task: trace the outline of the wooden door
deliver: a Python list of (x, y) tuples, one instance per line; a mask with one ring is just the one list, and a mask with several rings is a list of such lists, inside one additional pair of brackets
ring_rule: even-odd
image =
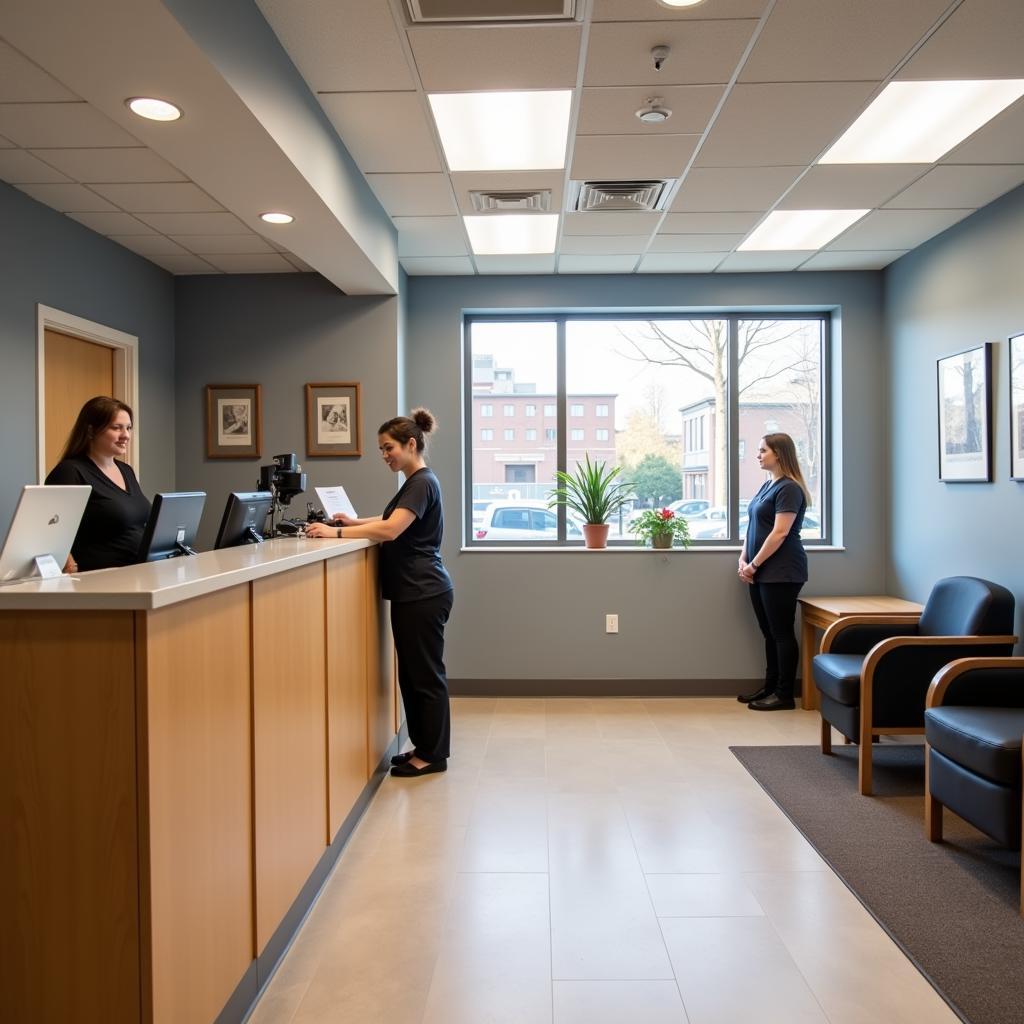
[(47, 329), (44, 336), (45, 422), (45, 472), (49, 472), (58, 461), (80, 408), (89, 398), (99, 395), (112, 395), (114, 390), (114, 349)]

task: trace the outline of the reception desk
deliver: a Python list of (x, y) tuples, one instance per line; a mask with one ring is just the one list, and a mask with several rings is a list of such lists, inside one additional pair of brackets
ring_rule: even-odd
[(276, 963), (380, 780), (401, 726), (390, 634), (377, 585), (377, 547), (367, 542), (282, 539), (259, 545), (0, 589), (0, 809), (4, 831), (0, 860), (0, 1020), (38, 1024), (203, 1024), (241, 1020)]

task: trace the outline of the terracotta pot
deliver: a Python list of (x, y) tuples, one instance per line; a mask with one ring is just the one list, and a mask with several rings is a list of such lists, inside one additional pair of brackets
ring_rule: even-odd
[(651, 547), (657, 549), (672, 549), (674, 537), (671, 533), (654, 534), (651, 539)]
[(585, 524), (582, 526), (585, 542), (585, 547), (593, 549), (602, 549), (607, 547), (607, 540), (610, 528), (609, 524)]

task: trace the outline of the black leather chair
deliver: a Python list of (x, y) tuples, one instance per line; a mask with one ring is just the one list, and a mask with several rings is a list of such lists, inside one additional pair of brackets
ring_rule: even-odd
[(813, 660), (813, 675), (820, 697), (822, 754), (831, 754), (831, 727), (835, 728), (848, 740), (859, 742), (859, 791), (865, 795), (871, 794), (872, 744), (881, 734), (923, 734), (925, 701), (929, 684), (940, 669), (953, 660), (966, 657), (1010, 655), (1017, 638), (1011, 635), (1014, 619), (1014, 596), (1002, 586), (975, 577), (952, 577), (937, 581), (920, 616), (848, 616), (834, 623), (825, 633), (820, 653)]
[(947, 808), (1007, 848), (1020, 849), (1022, 817), (1022, 738), (1024, 734), (1024, 657), (971, 658), (954, 661), (938, 674), (928, 690), (925, 718), (927, 790), (925, 808), (925, 833), (932, 842), (942, 842), (943, 808)]

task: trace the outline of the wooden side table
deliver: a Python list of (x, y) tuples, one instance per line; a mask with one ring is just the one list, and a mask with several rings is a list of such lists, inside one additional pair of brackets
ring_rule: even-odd
[(849, 596), (845, 597), (809, 597), (799, 598), (802, 619), (801, 640), (802, 706), (804, 710), (818, 710), (817, 691), (813, 681), (812, 661), (819, 648), (819, 641), (815, 631), (825, 629), (841, 618), (851, 615), (875, 615), (882, 616), (920, 614), (924, 606), (914, 602), (887, 596)]

